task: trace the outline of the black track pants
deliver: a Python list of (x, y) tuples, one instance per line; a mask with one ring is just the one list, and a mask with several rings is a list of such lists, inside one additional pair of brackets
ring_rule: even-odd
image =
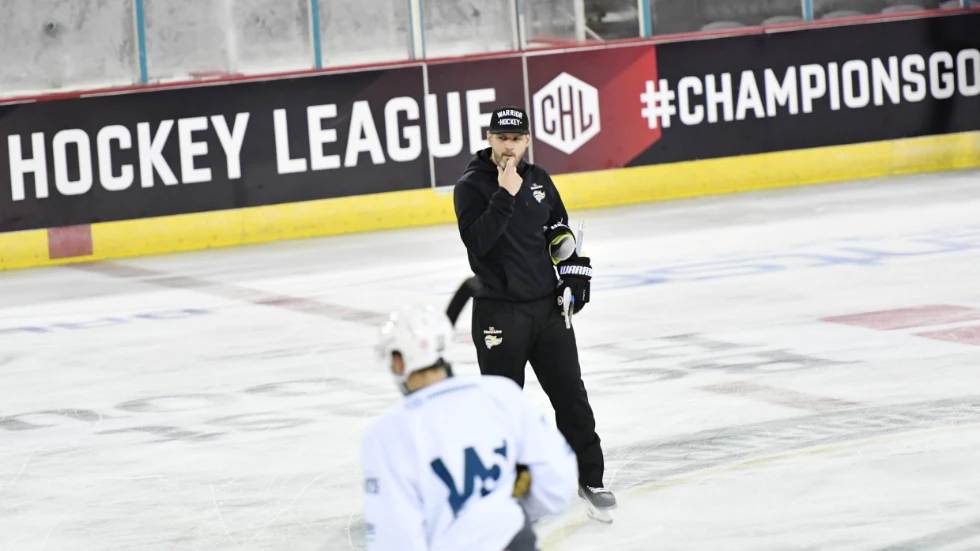
[(524, 386), (526, 364), (530, 363), (538, 380), (554, 407), (557, 426), (578, 457), (580, 483), (601, 488), (604, 465), (600, 441), (595, 429), (595, 419), (582, 378), (574, 330), (567, 327), (555, 298), (551, 297), (536, 301), (521, 303), (474, 298), (472, 332), (481, 373), (505, 376)]

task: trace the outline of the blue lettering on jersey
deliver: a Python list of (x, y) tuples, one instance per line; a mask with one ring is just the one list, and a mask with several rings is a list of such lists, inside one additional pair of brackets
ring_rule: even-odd
[[(458, 486), (447, 469), (442, 459), (438, 458), (432, 461), (430, 465), (435, 473), (446, 485), (449, 490), (449, 504), (456, 517), (468, 500), (473, 496), (475, 488), (475, 481), (478, 477), (481, 485), (480, 496), (484, 497), (496, 490), (496, 485), (501, 473), (500, 465), (494, 465), (489, 468), (485, 465), (473, 447), (469, 447), (464, 450), (464, 486), (461, 494), (458, 490)], [(505, 441), (503, 446), (494, 450), (495, 454), (507, 459), (507, 446)]]

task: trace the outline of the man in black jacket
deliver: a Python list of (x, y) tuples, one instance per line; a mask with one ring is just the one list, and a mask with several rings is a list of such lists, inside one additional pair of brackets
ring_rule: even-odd
[(510, 377), (523, 387), (528, 361), (555, 409), (557, 426), (579, 457), (580, 494), (592, 505), (591, 511), (598, 520), (608, 520), (608, 511), (616, 506), (615, 496), (603, 486), (604, 460), (593, 413), (582, 378), (574, 330), (566, 325), (561, 304), (566, 287), (573, 296), (572, 313), (578, 313), (590, 299), (591, 259), (574, 253), (574, 236), (568, 224), (568, 215), (557, 190), (546, 170), (522, 159), (530, 141), (530, 126), (527, 114), (520, 106), (502, 106), (493, 111), (487, 137), (490, 147), (476, 153), (454, 188), (455, 210), (461, 235), (476, 280), (470, 283), (473, 294), (472, 332), (481, 373)]

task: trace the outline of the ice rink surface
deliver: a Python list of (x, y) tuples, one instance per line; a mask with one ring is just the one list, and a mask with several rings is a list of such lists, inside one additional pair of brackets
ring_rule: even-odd
[[(596, 270), (592, 301), (575, 320), (585, 375), (607, 458), (606, 482), (621, 498), (613, 525), (586, 520), (582, 505), (538, 528), (546, 550), (965, 550), (980, 546), (980, 175), (975, 171), (832, 185), (574, 213), (588, 222), (585, 246)], [(386, 312), (404, 303), (429, 302), (442, 307), (469, 272), (457, 230), (452, 225), (0, 274), (0, 550), (363, 550), (359, 445), (364, 426), (401, 395), (371, 355), (375, 328)], [(476, 374), (467, 307), (460, 322), (457, 374)], [(550, 416), (549, 403), (528, 368), (527, 394)]]

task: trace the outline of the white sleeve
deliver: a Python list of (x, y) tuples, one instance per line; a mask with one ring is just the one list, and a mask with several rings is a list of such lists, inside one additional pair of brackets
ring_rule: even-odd
[[(362, 445), (362, 457), (364, 476), (366, 539), (368, 551), (427, 551), (423, 506), (415, 486), (409, 478), (409, 468), (398, 469), (398, 462), (403, 456), (400, 451), (385, 447), (379, 427), (373, 427), (365, 436)], [(398, 446), (396, 438), (389, 443)]]
[(556, 428), (521, 395), (520, 400), (525, 433), (524, 440), (517, 462), (528, 467), (531, 477), (530, 487), (526, 500), (527, 515), (534, 521), (543, 516), (561, 514), (567, 507), (578, 488), (578, 466), (576, 456), (564, 437)]

